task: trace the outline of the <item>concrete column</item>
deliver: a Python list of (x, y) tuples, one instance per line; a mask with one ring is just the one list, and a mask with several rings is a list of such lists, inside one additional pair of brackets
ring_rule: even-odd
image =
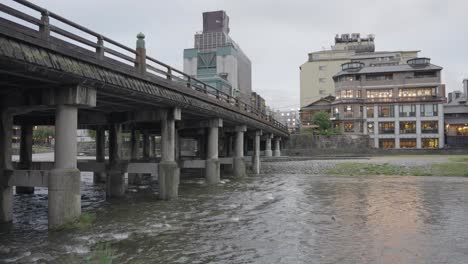
[(156, 145), (155, 136), (150, 136), (150, 151), (149, 155), (151, 158), (155, 158), (156, 156)]
[(445, 128), (444, 123), (444, 105), (442, 104), (438, 104), (438, 125), (439, 143), (439, 148), (444, 148), (445, 146), (445, 139), (444, 132)]
[(143, 140), (143, 159), (148, 160), (150, 157), (150, 137), (148, 133), (148, 131), (143, 131), (143, 136), (142, 134)]
[(11, 114), (4, 110), (3, 111), (0, 108), (0, 175), (0, 223), (12, 222), (13, 189), (9, 183), (13, 171), (11, 157), (11, 147), (13, 119)]
[(114, 123), (110, 125), (109, 132), (109, 163), (108, 167), (107, 188), (107, 193), (106, 193), (108, 197), (120, 197), (124, 196), (125, 190), (125, 174), (121, 157), (122, 138), (121, 129), (122, 131), (121, 124)]
[(218, 156), (219, 144), (219, 127), (222, 127), (222, 119), (214, 119), (209, 121), (207, 149), (207, 152), (205, 176), (206, 182), (209, 184), (214, 184), (219, 183), (220, 179), (220, 164)]
[(59, 226), (80, 216), (81, 212), (80, 177), (80, 172), (77, 168), (77, 124), (78, 110), (77, 106), (60, 104), (56, 106), (55, 129), (55, 168), (50, 171), (48, 182), (48, 204), (49, 228), (53, 228)]
[(267, 157), (271, 157), (272, 155), (272, 150), (271, 141), (273, 137), (273, 134), (269, 133), (269, 135), (268, 133), (266, 137), (265, 152), (265, 156)]
[[(135, 130), (137, 129), (132, 128), (131, 131), (131, 154), (130, 152), (131, 160), (134, 162), (138, 160), (140, 137), (139, 131)], [(128, 184), (141, 184), (142, 175), (138, 173), (129, 173), (128, 176)]]
[[(102, 126), (96, 128), (96, 136), (95, 140), (96, 146), (96, 162), (103, 163), (105, 163), (105, 146), (106, 142), (105, 135), (105, 128)], [(94, 183), (102, 183), (106, 181), (106, 173), (104, 172), (94, 172), (94, 177), (93, 179)]]
[[(24, 170), (28, 170), (32, 169), (33, 135), (33, 126), (31, 125), (22, 124), (21, 127), (20, 153), (19, 167)], [(16, 186), (16, 194), (34, 194), (34, 187), (30, 187)]]
[(281, 156), (280, 143), (281, 139), (280, 137), (276, 137), (274, 140), (275, 142), (275, 146), (274, 155), (275, 157), (279, 157)]
[(254, 174), (260, 174), (260, 136), (262, 135), (262, 131), (260, 130), (255, 132), (254, 141), (254, 147), (252, 159), (252, 169)]
[(180, 170), (177, 163), (175, 161), (175, 120), (180, 120), (181, 114), (180, 109), (176, 108), (177, 109), (164, 109), (162, 114), (161, 127), (161, 160), (159, 167), (158, 183), (159, 187), (159, 198), (165, 200), (177, 198), (178, 194), (178, 189), (180, 174)]
[(245, 125), (241, 126), (237, 126), (235, 129), (236, 132), (235, 136), (235, 140), (233, 164), (233, 173), (235, 177), (242, 177), (246, 176), (246, 169), (244, 157), (244, 133), (245, 133), (247, 129)]

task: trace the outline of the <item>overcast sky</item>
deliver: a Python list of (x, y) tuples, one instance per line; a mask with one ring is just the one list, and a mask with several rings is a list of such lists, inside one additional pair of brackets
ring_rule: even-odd
[[(147, 54), (180, 69), (183, 68), (183, 49), (193, 47), (193, 34), (202, 30), (202, 12), (220, 10), (225, 10), (230, 17), (231, 37), (237, 42), (252, 61), (253, 77), (253, 89), (261, 94), (273, 108), (286, 109), (299, 107), (299, 66), (306, 61), (308, 53), (330, 47), (333, 43), (335, 34), (356, 32), (362, 34), (375, 33), (376, 50), (384, 51), (399, 50), (421, 50), (420, 56), (430, 57), (432, 63), (443, 67), (443, 80), (449, 91), (460, 89), (463, 77), (468, 78), (468, 1), (460, 0), (393, 0), (389, 1), (367, 0), (340, 1), (290, 0), (156, 0), (37, 0), (32, 1), (50, 10), (129, 46), (134, 47), (137, 32), (145, 32), (146, 38)], [(0, 0), (8, 5), (13, 5), (11, 0)]]

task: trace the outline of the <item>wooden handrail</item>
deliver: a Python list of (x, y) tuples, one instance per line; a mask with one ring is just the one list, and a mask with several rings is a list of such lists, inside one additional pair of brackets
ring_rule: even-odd
[[(157, 73), (174, 82), (185, 82), (186, 87), (205, 94), (218, 100), (238, 108), (241, 111), (266, 121), (274, 127), (285, 130), (288, 128), (276, 120), (268, 116), (258, 109), (243, 101), (224, 92), (219, 90), (212, 86), (171, 66), (144, 54), (140, 57), (144, 60), (137, 60), (139, 54), (136, 50), (126, 46), (67, 19), (46, 9), (32, 3), (26, 0), (13, 0), (13, 1), (40, 13), (42, 17), (38, 19), (32, 16), (0, 3), (0, 11), (4, 13), (25, 21), (32, 24), (38, 25), (41, 39), (48, 41), (50, 33), (50, 31), (82, 44), (86, 45), (96, 50), (96, 59), (101, 60), (104, 58), (106, 53), (134, 64), (142, 63), (146, 63), (146, 71), (140, 72), (143, 74), (152, 74), (151, 72)], [(50, 25), (49, 17), (54, 19), (96, 38), (95, 42), (54, 25)], [(132, 54), (136, 55), (136, 59), (113, 49), (105, 45), (106, 43), (112, 45)], [(162, 70), (148, 64), (145, 62), (152, 62), (166, 69)]]

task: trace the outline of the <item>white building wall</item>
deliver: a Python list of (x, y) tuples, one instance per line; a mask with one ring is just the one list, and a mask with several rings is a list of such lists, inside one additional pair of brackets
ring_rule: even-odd
[(217, 66), (217, 72), (218, 74), (222, 73), (226, 73), (228, 74), (227, 78), (230, 83), (231, 83), (232, 87), (235, 91), (239, 89), (238, 82), (238, 73), (237, 69), (238, 65), (237, 59), (235, 56), (231, 55), (227, 55), (225, 56), (217, 56), (216, 60)]
[(197, 74), (197, 57), (193, 57), (195, 58), (184, 58), (184, 62), (183, 69), (184, 73), (185, 73), (192, 76), (196, 76)]

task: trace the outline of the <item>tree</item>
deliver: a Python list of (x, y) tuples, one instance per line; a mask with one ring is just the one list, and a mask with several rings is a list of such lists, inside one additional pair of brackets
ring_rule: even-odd
[(313, 123), (318, 126), (318, 134), (330, 136), (331, 135), (339, 134), (339, 131), (333, 128), (332, 123), (330, 119), (329, 113), (322, 111), (315, 113), (313, 117)]

